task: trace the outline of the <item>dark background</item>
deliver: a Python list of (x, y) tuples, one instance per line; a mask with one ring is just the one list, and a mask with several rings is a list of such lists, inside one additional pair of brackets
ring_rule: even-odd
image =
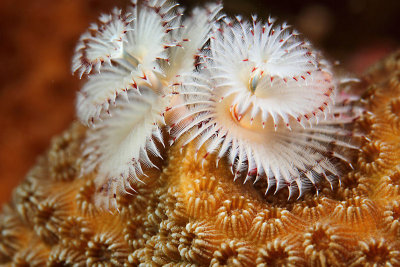
[[(101, 12), (109, 12), (113, 6), (125, 7), (129, 1), (117, 0), (0, 0), (0, 203), (9, 199), (11, 191), (34, 163), (37, 156), (45, 151), (53, 135), (62, 132), (74, 118), (74, 100), (76, 91), (83, 83), (70, 74), (70, 61), (76, 41), (90, 23), (95, 21)], [(266, 18), (270, 15), (293, 25), (309, 39), (332, 60), (339, 60), (344, 69), (354, 73), (362, 73), (370, 64), (398, 47), (400, 42), (400, 1), (396, 0), (381, 1), (369, 0), (335, 0), (327, 1), (281, 0), (247, 1), (225, 0), (225, 11), (230, 14), (258, 14), (260, 18)], [(181, 1), (184, 6), (191, 7), (206, 1)]]

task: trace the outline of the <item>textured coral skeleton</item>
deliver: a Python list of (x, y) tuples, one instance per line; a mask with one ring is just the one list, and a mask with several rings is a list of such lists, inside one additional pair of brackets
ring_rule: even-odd
[[(96, 199), (97, 205), (110, 209), (117, 207), (116, 200), (119, 193), (133, 193), (131, 183), (140, 182), (150, 168), (161, 168), (153, 162), (166, 151), (166, 141), (176, 142), (183, 146), (194, 141), (197, 145), (195, 154), (203, 161), (211, 154), (217, 153), (216, 165), (223, 158), (228, 158), (235, 180), (244, 175), (245, 181), (264, 179), (268, 184), (267, 192), (288, 187), (292, 196), (301, 197), (305, 191), (318, 186), (322, 180), (327, 179), (333, 188), (338, 184), (337, 178), (340, 173), (337, 160), (349, 163), (348, 150), (357, 149), (349, 136), (350, 132), (343, 126), (352, 122), (357, 113), (350, 103), (347, 93), (337, 89), (342, 80), (335, 77), (330, 64), (305, 40), (287, 24), (278, 25), (271, 17), (265, 22), (253, 16), (250, 23), (238, 15), (234, 20), (222, 14), (222, 4), (210, 4), (203, 8), (193, 9), (191, 17), (183, 17), (183, 9), (170, 1), (134, 1), (125, 14), (116, 8), (111, 15), (102, 15), (81, 38), (73, 62), (73, 69), (79, 76), (88, 75), (88, 80), (78, 95), (77, 114), (81, 122), (90, 127), (85, 143), (83, 167), (83, 175), (97, 171), (96, 184), (98, 193)], [(203, 145), (205, 149), (203, 155), (198, 155)]]
[[(89, 112), (77, 111), (80, 122), (76, 122), (63, 134), (53, 140), (48, 152), (40, 158), (20, 186), (15, 189), (11, 202), (3, 207), (0, 217), (0, 265), (9, 266), (305, 266), (400, 266), (400, 107), (400, 51), (394, 54), (374, 67), (356, 83), (345, 84), (336, 79), (327, 62), (303, 63), (311, 68), (307, 77), (293, 76), (285, 83), (280, 75), (293, 75), (292, 70), (286, 68), (271, 76), (269, 66), (257, 65), (252, 54), (239, 60), (246, 76), (244, 90), (231, 84), (237, 76), (229, 74), (229, 68), (216, 69), (218, 56), (211, 51), (221, 42), (248, 42), (254, 33), (264, 31), (261, 23), (255, 18), (249, 24), (239, 17), (231, 20), (219, 14), (221, 6), (215, 5), (192, 12), (208, 14), (204, 36), (195, 35), (197, 46), (189, 45), (191, 28), (197, 29), (196, 17), (180, 18), (181, 12), (169, 13), (175, 7), (165, 2), (145, 2), (126, 15), (116, 9), (111, 16), (102, 16), (100, 25), (94, 25), (78, 47), (74, 68), (80, 74), (90, 76), (81, 93), (78, 106), (86, 102)], [(238, 137), (228, 139), (221, 133), (232, 134), (231, 130), (267, 132), (271, 135), (307, 135), (307, 143), (317, 137), (314, 153), (326, 157), (336, 172), (323, 164), (300, 182), (315, 181), (315, 185), (299, 193), (299, 198), (292, 197), (295, 189), (289, 185), (279, 189), (277, 177), (271, 180), (268, 171), (255, 155), (241, 150)], [(109, 33), (129, 34), (131, 28), (139, 31), (152, 21), (159, 21), (160, 17), (168, 19), (163, 32), (173, 39), (185, 36), (176, 46), (168, 47), (158, 59), (141, 63), (125, 58), (125, 40)], [(322, 74), (324, 80), (307, 90), (323, 91), (314, 107), (302, 110), (294, 102), (286, 115), (276, 109), (262, 109), (265, 98), (259, 98), (243, 103), (238, 95), (256, 93), (266, 82), (279, 92), (294, 84), (312, 85), (306, 79), (319, 80)], [(132, 87), (94, 99), (96, 90), (108, 89), (117, 72), (135, 82)], [(219, 122), (210, 105), (224, 109), (224, 116), (235, 122), (228, 126), (211, 123), (213, 118)], [(300, 38), (285, 31), (287, 27), (273, 26), (270, 18), (264, 32), (282, 29), (282, 39)], [(301, 47), (295, 52), (317, 61), (321, 56), (308, 53), (309, 44), (293, 42)], [(355, 149), (350, 135), (362, 135), (359, 149)], [(185, 27), (170, 28), (172, 19), (186, 21)], [(192, 55), (190, 64), (184, 60), (180, 46), (187, 46), (184, 52)], [(130, 152), (135, 154), (136, 161), (125, 164)], [(170, 134), (177, 139), (170, 145), (166, 142)], [(340, 186), (328, 173), (339, 175)], [(357, 119), (352, 117), (360, 110), (364, 110)], [(113, 172), (125, 175), (108, 178)], [(329, 179), (319, 179), (318, 171)], [(265, 127), (261, 113), (267, 115)], [(116, 139), (124, 141), (114, 148)], [(285, 145), (291, 149), (295, 139)], [(240, 39), (230, 35), (238, 31)], [(321, 109), (325, 101), (329, 101), (326, 109)], [(153, 17), (144, 17), (149, 12), (154, 12)], [(249, 32), (240, 25), (250, 25)], [(254, 184), (245, 181), (255, 177)], [(217, 27), (210, 26), (210, 21), (215, 21)], [(118, 192), (122, 187), (130, 193)], [(186, 64), (192, 68), (185, 73)], [(111, 39), (114, 46), (106, 46)], [(227, 39), (219, 39), (227, 33)]]

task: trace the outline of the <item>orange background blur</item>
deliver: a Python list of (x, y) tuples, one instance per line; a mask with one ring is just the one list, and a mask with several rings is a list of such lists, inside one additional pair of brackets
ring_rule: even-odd
[[(45, 151), (52, 136), (63, 131), (74, 118), (74, 98), (82, 83), (70, 74), (70, 62), (77, 39), (101, 12), (109, 12), (113, 6), (125, 7), (128, 1), (123, 0), (0, 0), (0, 204), (9, 199), (13, 187), (18, 184), (35, 161), (37, 155)], [(372, 62), (398, 47), (400, 35), (399, 19), (400, 1), (348, 0), (317, 1), (293, 0), (264, 1), (256, 0), (245, 1), (233, 0), (225, 0), (225, 12), (246, 15), (257, 13), (260, 18), (266, 18), (270, 14), (293, 25), (332, 59), (340, 59), (343, 66), (354, 72), (362, 72)], [(192, 6), (200, 1), (181, 1), (184, 6)]]

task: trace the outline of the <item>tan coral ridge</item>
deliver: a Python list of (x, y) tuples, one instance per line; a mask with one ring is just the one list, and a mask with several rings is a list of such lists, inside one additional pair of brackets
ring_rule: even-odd
[(371, 69), (360, 84), (364, 92), (362, 100), (367, 110), (355, 124), (357, 131), (364, 133), (365, 139), (360, 150), (354, 160), (354, 169), (341, 178), (342, 184), (332, 191), (328, 185), (322, 187), (319, 193), (310, 192), (302, 198), (288, 201), (284, 190), (275, 195), (264, 195), (265, 185), (233, 181), (229, 167), (223, 163), (217, 168), (212, 158), (208, 158), (203, 167), (194, 158), (193, 147), (189, 145), (182, 150), (177, 145), (170, 148), (162, 171), (153, 171), (144, 182), (132, 185), (137, 192), (119, 197), (119, 212), (98, 211), (93, 204), (93, 196), (96, 190), (93, 180), (95, 174), (79, 179), (80, 161), (80, 146), (85, 133), (84, 127), (74, 123), (62, 136), (55, 139), (47, 155), (40, 159), (22, 184), (15, 190), (12, 201), (4, 207), (0, 219), (0, 263), (6, 266), (91, 266), (229, 266), (400, 266), (400, 51)]

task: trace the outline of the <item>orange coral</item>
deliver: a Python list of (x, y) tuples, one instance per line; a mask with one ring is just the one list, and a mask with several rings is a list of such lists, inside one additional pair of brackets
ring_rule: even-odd
[(254, 186), (239, 179), (234, 182), (228, 162), (221, 161), (217, 168), (212, 155), (208, 156), (203, 169), (201, 161), (195, 159), (195, 147), (190, 144), (182, 149), (178, 143), (168, 149), (162, 170), (150, 171), (143, 183), (131, 183), (132, 191), (117, 197), (118, 210), (112, 213), (96, 209), (93, 198), (96, 191), (92, 174), (77, 179), (80, 174), (80, 145), (85, 134), (84, 128), (75, 123), (66, 133), (54, 140), (47, 155), (41, 158), (22, 184), (15, 191), (11, 203), (3, 207), (3, 212), (0, 216), (0, 263), (21, 266), (28, 263), (33, 266), (87, 265), (92, 266), (148, 266), (190, 266), (361, 266), (400, 266), (400, 125), (400, 51), (371, 69), (359, 86), (366, 89), (361, 101), (367, 110), (354, 124), (355, 131), (365, 134), (360, 150), (353, 155), (354, 170), (343, 173), (340, 185), (331, 189), (328, 183), (324, 184), (316, 191), (307, 193), (298, 200), (287, 200), (288, 190), (281, 190), (275, 196), (271, 193), (265, 194), (265, 184), (259, 180)]

